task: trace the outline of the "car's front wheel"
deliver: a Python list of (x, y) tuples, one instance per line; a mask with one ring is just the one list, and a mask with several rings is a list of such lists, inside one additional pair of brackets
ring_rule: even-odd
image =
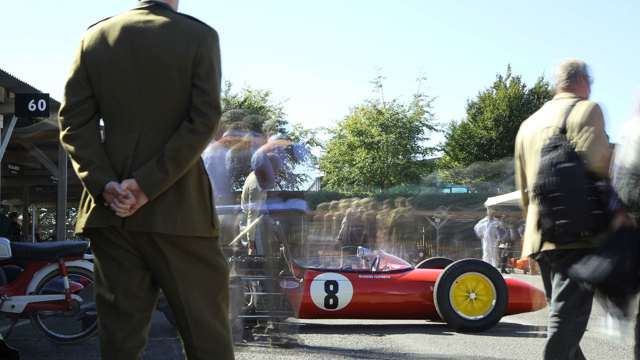
[(487, 263), (477, 259), (463, 259), (455, 262), (446, 267), (436, 282), (434, 294), (434, 300), (438, 314), (450, 327), (457, 331), (481, 331), (492, 327), (499, 322), (506, 310), (508, 302), (508, 289), (504, 279), (497, 269)]

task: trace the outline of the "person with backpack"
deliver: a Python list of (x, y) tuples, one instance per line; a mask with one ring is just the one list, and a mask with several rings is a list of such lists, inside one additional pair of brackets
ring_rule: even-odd
[(515, 142), (515, 162), (516, 184), (521, 193), (523, 210), (526, 221), (523, 243), (523, 257), (534, 257), (539, 263), (549, 305), (548, 335), (544, 350), (544, 359), (585, 359), (579, 344), (586, 328), (591, 311), (594, 293), (566, 275), (570, 266), (589, 254), (605, 240), (607, 227), (606, 204), (600, 201), (599, 184), (608, 180), (611, 151), (602, 111), (598, 104), (589, 100), (592, 81), (587, 64), (580, 60), (572, 59), (564, 62), (558, 67), (556, 74), (556, 96), (521, 124)]

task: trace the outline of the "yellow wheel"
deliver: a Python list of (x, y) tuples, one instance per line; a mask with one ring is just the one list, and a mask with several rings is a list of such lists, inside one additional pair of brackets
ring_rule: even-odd
[(504, 279), (497, 269), (489, 264), (477, 259), (463, 259), (455, 262), (446, 267), (439, 276), (434, 289), (434, 301), (437, 311), (441, 318), (450, 327), (457, 331), (478, 331), (485, 330), (495, 325), (505, 313), (508, 302), (508, 290)]
[(479, 273), (465, 273), (456, 279), (450, 289), (450, 301), (454, 311), (464, 318), (473, 320), (483, 318), (492, 311), (495, 306), (496, 300), (496, 291), (491, 281), (485, 276)]

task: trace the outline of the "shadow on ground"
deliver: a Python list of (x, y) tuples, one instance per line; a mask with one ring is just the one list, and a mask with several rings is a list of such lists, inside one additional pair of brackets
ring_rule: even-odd
[[(438, 323), (411, 324), (333, 324), (301, 323), (297, 328), (298, 334), (347, 334), (377, 336), (380, 337), (389, 335), (406, 334), (419, 334), (443, 336), (453, 336), (455, 333), (444, 324)], [(481, 332), (466, 333), (471, 335), (492, 337), (496, 336), (503, 337), (523, 337), (534, 338), (546, 336), (546, 326), (525, 325), (516, 323), (501, 322), (489, 330)]]
[[(392, 359), (415, 360), (449, 360), (453, 359), (468, 360), (504, 360), (500, 358), (450, 354), (444, 355), (436, 354), (391, 352), (376, 350), (349, 349), (327, 346), (312, 346), (302, 345), (295, 350), (302, 351), (307, 354), (316, 355), (323, 359), (356, 359), (387, 360)], [(255, 347), (247, 346), (247, 349), (253, 348), (255, 351)]]

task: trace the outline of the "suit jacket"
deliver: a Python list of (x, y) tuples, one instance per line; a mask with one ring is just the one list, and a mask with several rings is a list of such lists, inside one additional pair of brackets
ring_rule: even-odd
[(594, 247), (602, 240), (601, 236), (574, 243), (558, 246), (548, 242), (542, 242), (538, 224), (540, 205), (532, 196), (532, 190), (539, 170), (541, 155), (541, 148), (553, 134), (557, 133), (566, 114), (570, 111), (567, 121), (567, 137), (575, 146), (577, 151), (585, 161), (588, 169), (597, 176), (603, 178), (608, 177), (611, 149), (605, 129), (603, 115), (599, 105), (594, 102), (582, 99), (570, 93), (560, 93), (522, 123), (516, 138), (515, 147), (515, 164), (516, 184), (521, 193), (521, 202), (526, 221), (523, 243), (523, 257), (543, 251), (559, 248), (564, 249)]
[[(194, 18), (173, 11), (167, 4), (143, 1), (140, 6), (120, 15), (106, 19), (90, 27), (84, 35), (66, 84), (63, 104), (59, 113), (60, 138), (84, 187), (75, 231), (81, 233), (90, 228), (117, 226), (133, 231), (155, 232), (187, 236), (216, 236), (217, 225), (208, 178), (200, 156), (216, 130), (221, 113), (220, 92), (221, 77), (219, 43), (216, 31)], [(119, 181), (134, 177), (151, 201), (130, 217), (122, 220), (103, 204), (102, 193), (107, 181)], [(104, 140), (99, 134), (99, 119), (104, 121)]]

